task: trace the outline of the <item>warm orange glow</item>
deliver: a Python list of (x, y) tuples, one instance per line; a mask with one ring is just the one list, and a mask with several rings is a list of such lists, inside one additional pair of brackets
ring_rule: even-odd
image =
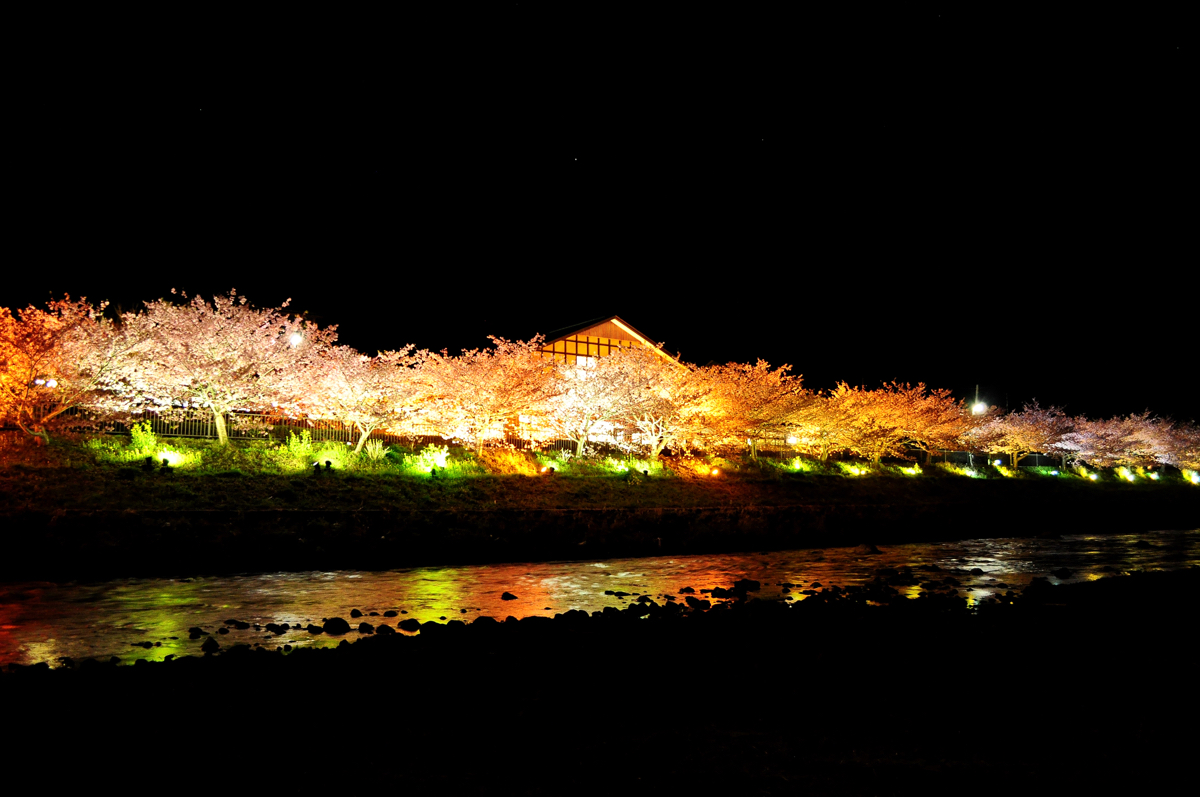
[(710, 472), (712, 476), (716, 476), (720, 474), (718, 469), (714, 469)]
[(613, 324), (629, 334), (659, 355), (665, 359), (681, 367), (687, 367), (677, 360), (661, 350), (657, 345), (647, 340), (636, 332), (621, 322), (619, 319), (614, 318), (610, 320)]

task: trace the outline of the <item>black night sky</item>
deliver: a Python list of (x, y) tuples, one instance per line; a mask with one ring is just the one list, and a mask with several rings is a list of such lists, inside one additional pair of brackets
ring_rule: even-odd
[(131, 91), (75, 63), (10, 102), (8, 252), (0, 304), (16, 307), (69, 292), (130, 309), (177, 288), (209, 294), (234, 288), (261, 306), (284, 300), (321, 324), (338, 324), (340, 341), (370, 352), (410, 343), (449, 351), (485, 345), (488, 333), (517, 339), (614, 312), (692, 363), (765, 360), (790, 363), (810, 387), (917, 380), (1013, 408), (1034, 397), (1092, 417), (1149, 410), (1182, 419), (1199, 418), (1195, 387), (1194, 120), (1194, 45), (1177, 17), (1033, 17), (929, 8), (840, 17), (740, 10), (704, 17), (684, 8), (659, 17), (603, 6), (570, 11), (523, 3), (481, 10), (420, 11), (332, 24), (324, 40), (294, 35), (286, 22), (260, 37), (203, 52), (187, 80), (150, 76)]

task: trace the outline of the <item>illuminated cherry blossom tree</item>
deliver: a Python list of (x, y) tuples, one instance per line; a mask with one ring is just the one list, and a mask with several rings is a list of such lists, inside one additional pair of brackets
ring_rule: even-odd
[(791, 418), (800, 447), (817, 454), (824, 462), (833, 451), (844, 450), (853, 452), (877, 464), (886, 456), (906, 457), (912, 448), (930, 452), (937, 449), (954, 447), (972, 423), (962, 402), (953, 399), (948, 390), (930, 389), (923, 384), (888, 383), (875, 390), (840, 383), (834, 390), (818, 395)]
[(928, 459), (935, 450), (956, 448), (962, 438), (973, 426), (973, 417), (967, 410), (964, 402), (953, 398), (949, 390), (929, 388), (923, 383), (914, 384), (892, 382), (884, 385), (880, 392), (890, 395), (892, 408), (905, 444), (910, 447), (925, 452)]
[(49, 442), (48, 426), (70, 409), (80, 406), (102, 409), (112, 396), (107, 392), (133, 354), (139, 339), (136, 331), (124, 329), (103, 315), (106, 303), (94, 306), (83, 299), (73, 301), (67, 298), (49, 302), (46, 310), (30, 306), (15, 316), (6, 308), (0, 308), (0, 407), (22, 430), (44, 442)]
[(1168, 442), (1164, 447), (1166, 452), (1160, 456), (1160, 462), (1181, 469), (1200, 471), (1200, 428), (1193, 423), (1179, 423), (1171, 422), (1164, 431)]
[(372, 432), (381, 427), (396, 429), (410, 425), (419, 413), (421, 400), (427, 389), (415, 368), (426, 353), (414, 353), (412, 344), (399, 350), (383, 352), (372, 358), (346, 346), (334, 346), (314, 365), (311, 395), (302, 398), (301, 405), (317, 418), (334, 418), (351, 422), (360, 433), (354, 452), (359, 453)]
[(560, 378), (558, 390), (546, 404), (544, 420), (552, 434), (576, 442), (576, 456), (581, 456), (592, 434), (598, 429), (607, 427), (640, 404), (651, 382), (651, 369), (659, 367), (642, 355), (631, 353), (633, 348), (623, 348), (603, 357), (580, 359), (575, 363), (556, 363)]
[(198, 296), (179, 304), (165, 300), (147, 302), (143, 313), (125, 316), (125, 325), (142, 331), (146, 340), (140, 356), (124, 375), (125, 389), (160, 404), (194, 406), (211, 410), (220, 445), (228, 444), (225, 414), (235, 410), (263, 410), (300, 401), (313, 390), (314, 380), (320, 373), (320, 358), (336, 341), (336, 327), (321, 328), (285, 312), (290, 300), (278, 308), (256, 309), (232, 290), (228, 296), (216, 296), (210, 304)]
[(981, 449), (990, 453), (1008, 454), (1013, 467), (1030, 454), (1050, 452), (1073, 428), (1072, 420), (1058, 407), (1041, 408), (1036, 400), (1023, 406), (1021, 411), (993, 417), (968, 432), (965, 438), (978, 444)]
[(650, 459), (657, 459), (667, 447), (683, 451), (714, 438), (714, 427), (709, 421), (712, 414), (711, 396), (713, 389), (712, 380), (702, 370), (690, 368), (648, 347), (636, 347), (620, 352), (621, 356), (628, 358), (628, 364), (641, 378), (618, 416), (626, 426), (638, 429)]
[(543, 414), (546, 404), (558, 391), (558, 375), (552, 363), (542, 359), (539, 349), (543, 337), (538, 336), (526, 342), (512, 342), (492, 335), (493, 348), (464, 351), (459, 356), (430, 352), (422, 356), (418, 374), (428, 388), (426, 421), (445, 437), (469, 441), (481, 452), (487, 437), (502, 434), (504, 426), (524, 414)]
[(1064, 465), (1069, 460), (1099, 467), (1138, 466), (1152, 465), (1168, 455), (1162, 446), (1164, 441), (1154, 430), (1155, 421), (1147, 414), (1093, 420), (1083, 417), (1073, 418), (1073, 428), (1051, 446), (1063, 456)]
[(707, 424), (715, 436), (749, 445), (751, 459), (757, 459), (759, 443), (767, 436), (786, 437), (787, 421), (812, 400), (812, 396), (802, 389), (801, 376), (789, 376), (790, 364), (772, 370), (766, 361), (758, 360), (754, 365), (733, 363), (699, 369), (699, 376), (707, 379), (711, 386), (707, 402)]

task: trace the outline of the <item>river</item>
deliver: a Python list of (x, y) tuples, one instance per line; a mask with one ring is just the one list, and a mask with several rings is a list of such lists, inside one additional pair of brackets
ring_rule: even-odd
[[(350, 620), (355, 608), (373, 625), (413, 618), (423, 621), (554, 614), (572, 609), (591, 611), (622, 605), (644, 593), (660, 603), (689, 585), (698, 592), (748, 577), (762, 582), (761, 599), (804, 600), (803, 589), (869, 582), (877, 568), (938, 566), (962, 583), (959, 592), (971, 606), (993, 594), (1022, 588), (1038, 575), (1048, 577), (1052, 584), (1085, 580), (1136, 570), (1175, 569), (1200, 563), (1200, 530), (1106, 535), (1064, 535), (1061, 539), (1003, 538), (889, 546), (869, 555), (848, 547), (752, 553), (408, 569), (372, 572), (353, 571), (250, 574), (179, 579), (123, 579), (97, 583), (0, 583), (0, 665), (46, 663), (57, 667), (64, 658), (132, 661), (198, 654), (202, 640), (189, 640), (189, 627), (199, 627), (215, 636), (228, 619), (251, 624), (218, 637), (223, 645), (242, 643), (266, 646), (333, 646), (344, 638), (305, 632), (302, 627), (336, 616)], [(261, 628), (271, 622), (293, 627), (279, 636)], [(1063, 567), (1074, 572), (1066, 579), (1050, 575)], [(785, 595), (780, 582), (798, 585)], [(921, 587), (906, 588), (913, 598)]]

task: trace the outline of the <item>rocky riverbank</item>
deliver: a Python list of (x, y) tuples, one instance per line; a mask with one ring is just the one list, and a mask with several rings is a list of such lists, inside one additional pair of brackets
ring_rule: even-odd
[[(252, 630), (231, 616), (224, 633), (197, 628), (195, 657), (123, 667), (94, 663), (59, 669), (14, 667), (0, 676), (0, 699), (24, 745), (54, 761), (63, 748), (51, 740), (70, 738), (69, 755), (78, 774), (101, 762), (145, 783), (180, 774), (218, 784), (251, 768), (279, 782), (389, 783), (456, 794), (672, 793), (688, 790), (766, 794), (987, 794), (1132, 786), (1156, 794), (1187, 773), (1195, 740), (1194, 621), (1188, 599), (1200, 586), (1198, 569), (1054, 587), (1039, 581), (1020, 595), (968, 612), (950, 587), (933, 584), (922, 599), (905, 600), (896, 592), (913, 574), (885, 572), (862, 589), (823, 588), (799, 603), (754, 600), (754, 582), (726, 585), (721, 594), (681, 591), (590, 615), (571, 611), (558, 617), (419, 624), (415, 635), (396, 633), (397, 617), (328, 618), (313, 628)], [(283, 649), (289, 634), (333, 633), (346, 641), (333, 650)], [(262, 648), (238, 644), (240, 634), (254, 634)]]

